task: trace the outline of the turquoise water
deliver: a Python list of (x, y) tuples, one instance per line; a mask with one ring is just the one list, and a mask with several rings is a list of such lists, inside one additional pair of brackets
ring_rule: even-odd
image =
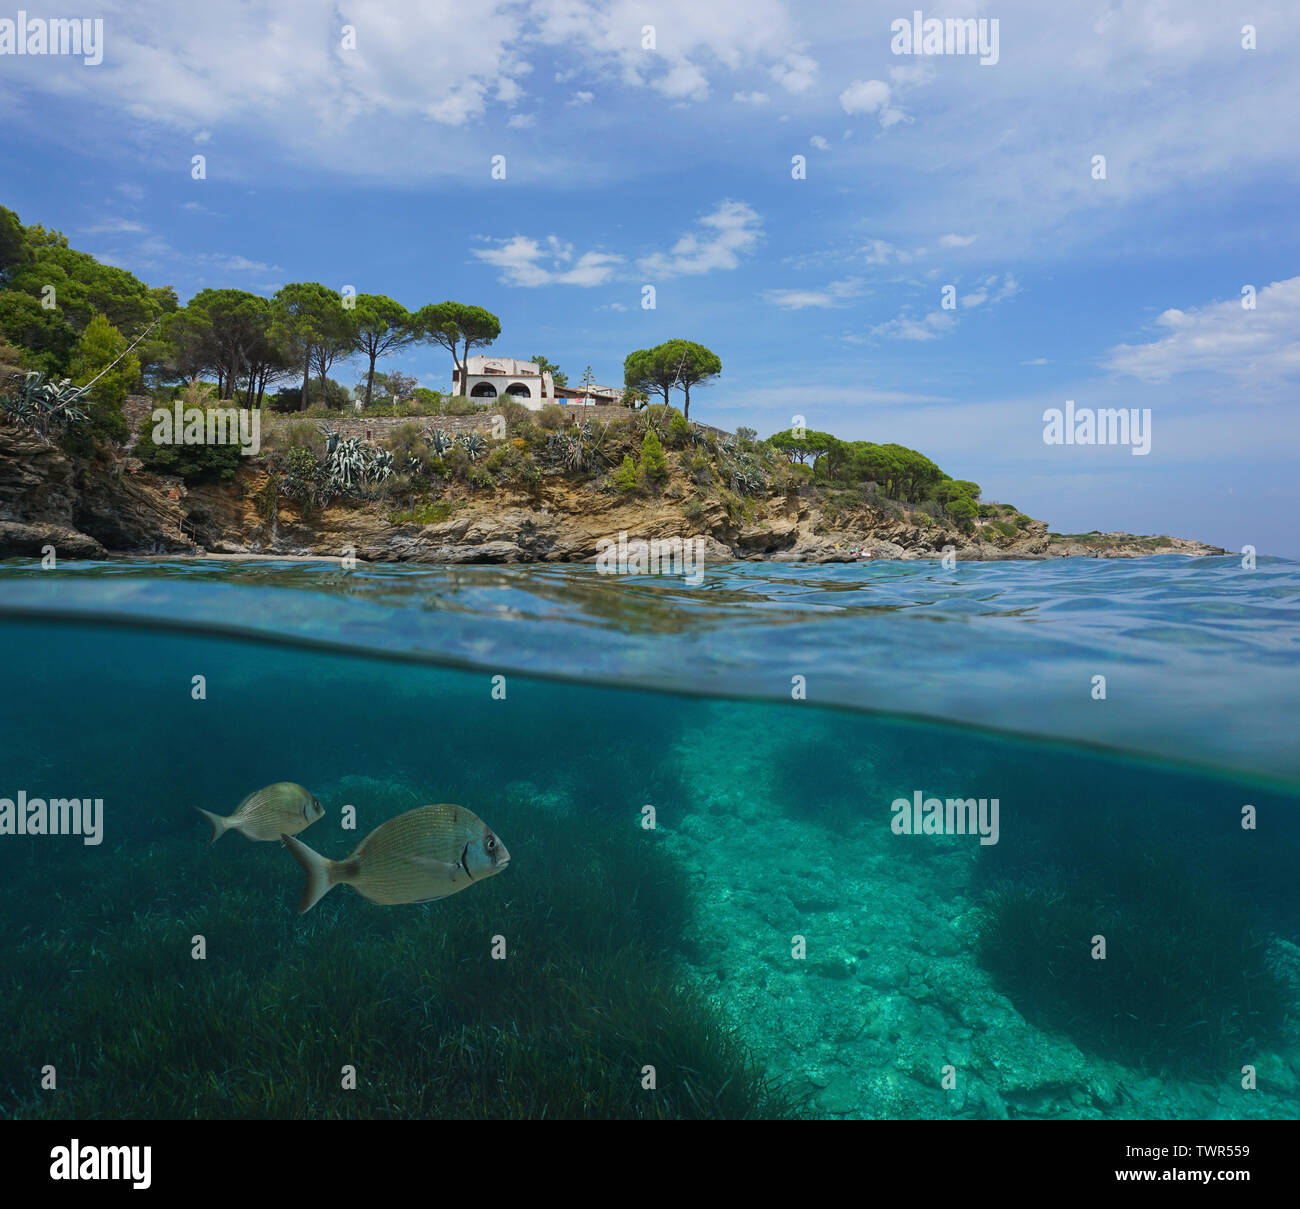
[[(1131, 562), (797, 566), (754, 563), (710, 569), (703, 582), (599, 576), (587, 567), (427, 568), (224, 561), (0, 566), (2, 797), (103, 799), (103, 839), (0, 834), (0, 1000), (11, 1017), (0, 1045), (0, 1113), (7, 1115), (437, 1115), (449, 1100), (424, 1056), (475, 1028), (469, 1061), (493, 1086), (546, 1087), (557, 1115), (727, 1115), (737, 1107), (672, 1045), (697, 1024), (677, 998), (610, 1007), (600, 970), (627, 956), (708, 1011), (790, 1110), (817, 1117), (1293, 1117), (1300, 1114), (1300, 748), (1295, 739), (1300, 633), (1300, 563), (1159, 557)], [(299, 919), (300, 869), (280, 847), (230, 836), (210, 850), (194, 805), (225, 813), (254, 788), (282, 779), (309, 786), (329, 812), (299, 838), (335, 858), (400, 808), (436, 800), (467, 804), (501, 835), (513, 858), (505, 874), (439, 903), (379, 909), (342, 887)], [(894, 802), (996, 799), (996, 834), (896, 834)], [(510, 994), (526, 983), (532, 1000), (556, 990), (555, 1015), (534, 1021)], [(350, 1094), (319, 1074), (351, 1058), (364, 1086)], [(535, 1100), (484, 1097), (482, 1115), (538, 1112)], [(676, 902), (645, 869), (680, 877), (686, 905)], [(642, 1089), (640, 1052), (655, 1055), (659, 1090)], [(606, 1033), (579, 1021), (585, 1011), (624, 1023)], [(356, 831), (340, 828), (344, 806), (356, 807)], [(57, 1089), (40, 1087), (44, 1066), (57, 1068)], [(508, 1046), (529, 1051), (501, 1073)]]

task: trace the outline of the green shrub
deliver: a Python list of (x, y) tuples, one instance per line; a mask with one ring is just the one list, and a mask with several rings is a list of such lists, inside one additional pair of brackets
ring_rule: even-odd
[(460, 396), (449, 396), (444, 398), (439, 406), (438, 414), (449, 416), (471, 416), (495, 409), (497, 400), (490, 401), (486, 406), (473, 399)]
[(147, 417), (142, 423), (133, 453), (147, 469), (157, 473), (180, 476), (187, 482), (216, 481), (231, 481), (243, 460), (238, 443), (216, 444), (155, 443), (153, 423)]
[(389, 515), (389, 523), (396, 525), (414, 523), (422, 525), (438, 524), (448, 519), (455, 509), (455, 504), (450, 500), (425, 501), (408, 510), (395, 512)]
[(639, 486), (636, 466), (630, 454), (624, 456), (621, 466), (614, 471), (612, 477), (614, 485), (619, 492), (625, 494), (635, 492)]
[(87, 326), (72, 353), (70, 374), (77, 386), (95, 382), (81, 399), (80, 405), (87, 414), (91, 432), (117, 442), (125, 442), (129, 436), (129, 426), (123, 412), (123, 405), (129, 392), (140, 384), (140, 363), (133, 354), (119, 357), (127, 348), (127, 340), (103, 314), (96, 314)]
[(682, 468), (696, 485), (703, 486), (711, 484), (715, 479), (713, 463), (707, 454), (701, 452), (684, 454), (681, 461)]
[(548, 431), (557, 431), (571, 424), (570, 414), (563, 405), (549, 404), (542, 408), (536, 417), (536, 424), (541, 428)]
[(944, 507), (944, 511), (949, 518), (964, 526), (970, 524), (977, 514), (977, 507), (971, 499), (965, 496), (958, 496), (950, 500)]
[(642, 442), (640, 472), (645, 483), (652, 486), (659, 486), (666, 482), (669, 476), (668, 464), (660, 441), (652, 428), (648, 428)]
[(292, 449), (301, 448), (308, 449), (319, 459), (324, 455), (324, 441), (318, 424), (306, 421), (292, 423), (267, 431), (263, 440), (263, 448), (270, 452), (287, 452)]
[(384, 445), (392, 453), (395, 465), (402, 474), (430, 475), (435, 455), (427, 436), (427, 426), (421, 423), (413, 421), (399, 426), (390, 433)]
[(505, 420), (507, 433), (521, 435), (528, 429), (536, 430), (537, 425), (535, 421), (537, 414), (524, 404), (509, 396), (502, 396), (495, 402), (495, 406), (489, 409), (493, 415), (501, 415)]
[(671, 448), (680, 449), (685, 447), (690, 443), (691, 430), (690, 425), (683, 415), (679, 413), (673, 415), (668, 426), (668, 441)]

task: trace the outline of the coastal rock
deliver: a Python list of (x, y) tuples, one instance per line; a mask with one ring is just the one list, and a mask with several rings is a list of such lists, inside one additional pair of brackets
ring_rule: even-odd
[(106, 551), (95, 539), (74, 529), (49, 523), (31, 524), (0, 520), (0, 557), (29, 557), (40, 558), (46, 546), (53, 546), (58, 557), (80, 559), (98, 559), (106, 557)]
[(453, 500), (454, 514), (430, 525), (403, 519), (392, 501), (338, 501), (312, 512), (281, 496), (268, 508), (268, 472), (257, 463), (241, 466), (233, 482), (191, 483), (143, 471), (139, 462), (106, 453), (75, 464), (59, 447), (0, 421), (0, 557), (29, 555), (46, 543), (73, 557), (103, 557), (106, 551), (141, 554), (184, 553), (337, 558), (349, 552), (366, 561), (440, 563), (582, 562), (595, 559), (604, 541), (687, 538), (701, 541), (705, 565), (741, 560), (831, 563), (942, 557), (948, 549), (961, 561), (1071, 557), (1140, 557), (1161, 551), (1204, 556), (1224, 551), (1198, 542), (1118, 534), (1056, 535), (1044, 523), (1004, 510), (1016, 523), (984, 518), (969, 533), (889, 501), (864, 499), (830, 515), (796, 492), (747, 501), (744, 522), (736, 521), (719, 498), (699, 498), (686, 479), (672, 479), (661, 495), (626, 497), (550, 475), (529, 492), (502, 487)]
[(186, 520), (183, 507), (186, 491), (180, 480), (133, 473), (131, 462), (106, 455), (75, 463), (58, 445), (46, 443), (33, 433), (0, 422), (0, 552), (0, 558), (38, 553), (42, 544), (51, 544), (64, 557), (104, 557), (107, 550), (141, 553), (194, 552), (198, 547), (184, 531)]

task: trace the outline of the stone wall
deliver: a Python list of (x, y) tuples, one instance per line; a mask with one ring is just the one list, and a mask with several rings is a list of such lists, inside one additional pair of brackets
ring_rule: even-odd
[[(402, 424), (415, 423), (426, 429), (436, 427), (453, 435), (472, 432), (490, 435), (495, 412), (490, 410), (470, 416), (368, 417), (362, 415), (338, 415), (325, 420), (305, 418), (293, 413), (278, 413), (264, 407), (261, 421), (263, 438), (294, 423), (324, 424), (338, 430), (343, 437), (358, 437), (380, 443)], [(628, 423), (640, 413), (618, 405), (591, 405), (565, 407), (577, 420), (585, 420), (599, 427), (609, 423)], [(152, 410), (156, 405), (148, 396), (130, 396), (123, 407), (132, 430), (131, 446), (142, 424), (148, 422)], [(719, 438), (732, 435), (709, 425), (696, 424), (700, 428)], [(229, 401), (220, 406), (233, 406)], [(535, 421), (539, 413), (532, 413)]]
[[(369, 417), (361, 416), (342, 416), (325, 420), (304, 419), (293, 414), (281, 414), (265, 410), (262, 416), (262, 438), (293, 423), (324, 424), (338, 430), (343, 437), (358, 437), (379, 443), (401, 425), (415, 423), (426, 429), (439, 428), (453, 435), (477, 431), (486, 436), (491, 432), (495, 412), (489, 411), (471, 416)], [(577, 421), (585, 420), (599, 427), (609, 423), (628, 423), (639, 413), (619, 405), (568, 407)], [(719, 437), (732, 435), (721, 430), (705, 425), (697, 426)]]

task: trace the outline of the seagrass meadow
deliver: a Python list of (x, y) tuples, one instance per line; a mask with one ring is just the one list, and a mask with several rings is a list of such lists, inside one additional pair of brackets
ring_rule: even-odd
[[(291, 1118), (1290, 1118), (1300, 1113), (1300, 823), (1293, 742), (1296, 564), (1271, 559), (1241, 597), (1223, 559), (1164, 559), (1112, 566), (983, 564), (950, 575), (931, 565), (711, 568), (697, 587), (656, 577), (600, 577), (590, 568), (360, 569), (261, 562), (64, 564), (54, 573), (11, 562), (0, 569), (0, 770), (0, 1115), (14, 1119)], [(226, 814), (251, 790), (285, 779), (306, 786), (326, 811), (297, 838), (338, 860), (380, 823), (426, 802), (462, 803), (509, 846), (510, 867), (441, 901), (380, 908), (343, 884), (300, 916), (303, 871), (282, 845), (227, 833), (215, 845), (195, 807)], [(102, 800), (102, 836), (5, 833), (2, 806), (31, 798)], [(997, 803), (991, 832), (917, 832), (898, 824), (915, 796)], [(1087, 689), (1103, 653), (1112, 691), (1100, 702)], [(1157, 608), (1139, 643), (1118, 638)]]

